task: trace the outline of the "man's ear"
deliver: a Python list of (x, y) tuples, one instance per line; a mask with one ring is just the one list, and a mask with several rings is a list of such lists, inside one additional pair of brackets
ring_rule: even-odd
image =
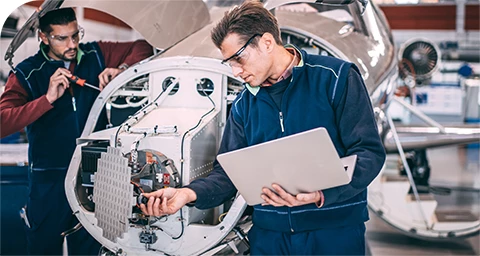
[(273, 35), (267, 32), (262, 35), (262, 37), (263, 43), (267, 52), (272, 52), (276, 43), (275, 39), (274, 39)]
[(39, 29), (38, 33), (38, 37), (45, 45), (49, 45), (49, 42), (47, 37), (43, 31), (42, 33)]

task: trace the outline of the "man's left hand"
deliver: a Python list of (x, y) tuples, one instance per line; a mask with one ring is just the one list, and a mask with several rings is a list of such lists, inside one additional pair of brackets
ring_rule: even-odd
[(273, 191), (268, 188), (264, 187), (262, 190), (263, 194), (261, 195), (265, 202), (261, 205), (270, 205), (278, 207), (281, 206), (286, 206), (290, 207), (297, 206), (314, 203), (318, 204), (321, 199), (322, 199), (320, 191), (317, 191), (309, 193), (300, 193), (295, 196), (288, 193), (282, 188), (276, 184), (272, 184)]
[(99, 85), (100, 90), (103, 90), (104, 87), (119, 74), (123, 71), (123, 69), (113, 68), (106, 68), (98, 77), (100, 82)]

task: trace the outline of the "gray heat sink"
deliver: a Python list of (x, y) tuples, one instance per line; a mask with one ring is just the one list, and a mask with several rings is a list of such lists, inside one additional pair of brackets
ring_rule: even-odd
[(101, 157), (98, 161), (98, 169), (95, 175), (93, 198), (95, 205), (95, 217), (98, 221), (97, 225), (103, 230), (102, 236), (115, 243), (118, 237), (123, 238), (123, 234), (128, 231), (128, 220), (132, 214), (132, 208), (133, 186), (130, 182), (131, 174), (128, 165), (128, 159), (122, 156), (120, 149), (108, 147), (107, 152), (102, 152)]

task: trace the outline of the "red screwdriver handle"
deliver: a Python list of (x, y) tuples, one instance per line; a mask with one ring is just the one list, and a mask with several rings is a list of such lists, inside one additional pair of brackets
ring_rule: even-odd
[(100, 91), (102, 91), (99, 88), (87, 83), (85, 79), (80, 79), (79, 77), (72, 75), (71, 76), (67, 78), (72, 82), (78, 85), (83, 87), (84, 86)]
[(83, 86), (84, 86), (86, 80), (78, 78), (77, 76), (72, 75), (71, 77), (70, 75), (70, 80), (78, 85)]

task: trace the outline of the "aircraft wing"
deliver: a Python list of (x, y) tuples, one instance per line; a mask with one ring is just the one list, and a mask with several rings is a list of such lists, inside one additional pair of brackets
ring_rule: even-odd
[[(480, 127), (477, 125), (462, 125), (460, 126), (444, 127), (445, 133), (440, 132), (440, 129), (435, 127), (407, 126), (397, 126), (396, 129), (399, 136), (400, 143), (405, 151), (437, 147), (460, 144), (476, 143), (480, 143)], [(398, 152), (393, 135), (392, 131), (389, 131), (385, 137), (384, 142), (385, 150), (389, 153), (394, 153)]]

